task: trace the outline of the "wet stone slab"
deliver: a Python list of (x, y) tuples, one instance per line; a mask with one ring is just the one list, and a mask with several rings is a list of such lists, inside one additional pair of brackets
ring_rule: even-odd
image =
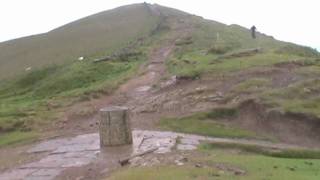
[(0, 179), (3, 180), (13, 180), (17, 179), (17, 180), (21, 179), (21, 180), (30, 175), (34, 172), (38, 170), (34, 169), (15, 169), (10, 172), (6, 172), (6, 173), (0, 175)]
[(49, 180), (58, 175), (62, 172), (63, 169), (61, 168), (54, 168), (50, 169), (40, 169), (31, 174), (27, 177), (26, 177), (23, 179), (30, 180)]
[[(26, 152), (31, 153), (45, 153), (46, 155), (38, 161), (25, 164), (0, 175), (0, 180), (38, 180), (50, 180), (54, 179), (65, 170), (69, 168), (85, 166), (93, 162), (99, 157), (100, 151), (100, 145), (99, 136), (98, 132), (93, 134), (87, 134), (74, 137), (50, 140), (40, 143)], [(192, 150), (196, 148), (200, 140), (205, 140), (205, 137), (188, 135), (170, 132), (146, 131), (136, 130), (132, 132), (133, 139), (132, 154), (140, 153), (154, 148), (158, 149), (153, 153), (167, 153), (176, 148), (179, 150)], [(180, 141), (177, 141), (178, 137)]]
[(47, 155), (43, 158), (38, 161), (25, 164), (12, 170), (0, 175), (1, 180), (23, 180), (27, 179), (34, 180), (38, 179), (45, 180), (49, 180), (53, 179), (66, 169), (72, 167), (80, 167), (88, 164), (92, 162), (97, 158), (100, 151), (99, 143), (99, 135), (96, 133), (92, 134), (81, 135), (71, 138), (66, 138), (50, 140), (40, 143), (31, 149), (26, 152), (31, 153), (46, 153)]

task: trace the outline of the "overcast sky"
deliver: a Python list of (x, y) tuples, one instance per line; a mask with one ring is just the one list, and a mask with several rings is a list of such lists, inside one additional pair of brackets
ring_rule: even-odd
[[(156, 3), (175, 8), (210, 19), (229, 24), (239, 24), (248, 28), (255, 24), (259, 31), (271, 35), (278, 39), (309, 46), (320, 50), (320, 0), (198, 0), (194, 1), (190, 0), (149, 0), (148, 3)], [(60, 26), (89, 15), (102, 11), (114, 8), (119, 6), (144, 1), (130, 0), (1, 0), (0, 5), (0, 42), (16, 38), (46, 32)]]

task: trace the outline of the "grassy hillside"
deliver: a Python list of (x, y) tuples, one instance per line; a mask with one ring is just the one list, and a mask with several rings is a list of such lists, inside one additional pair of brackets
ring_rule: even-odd
[[(191, 24), (190, 25), (191, 34), (180, 39), (176, 43), (178, 47), (175, 53), (175, 55), (168, 63), (169, 70), (174, 74), (185, 76), (196, 76), (202, 73), (211, 72), (228, 72), (250, 67), (263, 66), (290, 60), (305, 58), (313, 58), (320, 57), (318, 52), (312, 48), (301, 46), (295, 44), (279, 41), (270, 36), (258, 32), (256, 39), (251, 38), (250, 30), (237, 25), (226, 25), (218, 22), (207, 20), (194, 16), (187, 19), (185, 23)], [(230, 55), (250, 49), (259, 49), (260, 53), (253, 54), (251, 56), (224, 58)]]
[(311, 48), (290, 43), (279, 41), (270, 36), (258, 32), (256, 39), (251, 38), (250, 30), (244, 28), (237, 25), (226, 25), (218, 22), (206, 20), (194, 16), (185, 21), (190, 24), (191, 33), (187, 36), (183, 37), (176, 42), (177, 48), (174, 54), (168, 62), (167, 60), (167, 66), (172, 75), (176, 75), (182, 79), (197, 79), (203, 76), (210, 79), (222, 81), (225, 85), (230, 87), (223, 92), (230, 101), (239, 97), (250, 98), (255, 98), (259, 101), (279, 110), (283, 112), (305, 113), (320, 117), (319, 104), (319, 91), (315, 90), (319, 87), (320, 61), (320, 53)]
[(56, 29), (44, 34), (38, 35), (0, 43), (0, 79), (4, 78), (25, 72), (25, 68), (32, 67), (33, 69), (54, 64), (62, 64), (75, 61), (82, 56), (89, 58), (101, 57), (118, 49), (138, 39), (146, 36), (149, 32), (157, 26), (157, 17), (150, 12), (145, 4), (137, 4), (128, 6), (120, 7), (116, 9), (96, 14), (79, 20)]
[[(135, 4), (100, 13), (63, 26), (45, 34), (5, 42), (0, 44), (0, 94), (0, 132), (10, 132), (18, 130), (29, 131), (32, 127), (50, 122), (58, 116), (57, 110), (77, 102), (97, 98), (102, 94), (110, 93), (135, 73), (141, 63), (147, 59), (150, 49), (164, 39), (161, 32), (165, 32), (170, 35), (180, 34), (181, 38), (176, 41), (176, 50), (167, 62), (167, 67), (170, 73), (182, 78), (193, 79), (203, 76), (210, 76), (211, 78), (222, 77), (239, 78), (237, 74), (261, 67), (266, 68), (272, 68), (280, 63), (297, 62), (304, 64), (293, 72), (308, 78), (310, 82), (306, 91), (300, 91), (304, 84), (296, 84), (292, 87), (263, 86), (263, 84), (272, 81), (268, 78), (243, 79), (231, 86), (230, 92), (226, 93), (226, 97), (230, 99), (249, 93), (265, 102), (289, 111), (311, 113), (319, 116), (319, 105), (317, 95), (318, 80), (313, 80), (320, 74), (318, 57), (319, 53), (310, 48), (275, 40), (273, 37), (258, 33), (257, 39), (252, 39), (249, 30), (237, 25), (226, 25), (218, 22), (206, 20), (177, 10), (156, 5), (140, 4)], [(103, 57), (107, 55), (114, 55), (111, 61), (99, 63), (93, 63), (94, 59)], [(249, 49), (258, 48), (258, 52), (238, 56)], [(261, 86), (266, 88), (260, 91), (250, 91), (251, 86)], [(289, 97), (283, 96), (288, 92), (292, 93), (301, 92), (299, 96)], [(128, 56), (131, 52), (138, 53), (135, 57)], [(86, 57), (82, 62), (77, 59), (81, 56)], [(26, 67), (32, 67), (32, 71), (26, 71)], [(195, 132), (202, 127), (189, 130)]]
[[(44, 125), (48, 125), (58, 118), (65, 108), (75, 103), (99, 97), (103, 94), (109, 94), (122, 83), (131, 77), (134, 76), (142, 62), (146, 60), (150, 49), (161, 36), (160, 30), (156, 28), (159, 23), (159, 16), (150, 10), (150, 6), (146, 4), (135, 4), (137, 5), (126, 6), (94, 15), (56, 29), (46, 34), (11, 41), (0, 44), (0, 51), (6, 53), (0, 53), (0, 70), (1, 74), (0, 89), (0, 146), (22, 141), (36, 137), (37, 133), (33, 131)], [(112, 55), (111, 61), (94, 63), (94, 59)], [(80, 55), (86, 58), (81, 61), (77, 60)], [(25, 67), (32, 67), (30, 71), (25, 71)], [(18, 74), (11, 77), (7, 75)], [(13, 58), (8, 61), (9, 56)]]
[(134, 73), (138, 66), (143, 60), (142, 56), (140, 60), (129, 62), (112, 62), (96, 64), (89, 62), (80, 62), (65, 66), (54, 66), (40, 70), (33, 71), (25, 76), (17, 79), (10, 83), (8, 83), (0, 88), (1, 109), (0, 110), (0, 131), (27, 130), (31, 122), (50, 121), (51, 114), (52, 110), (81, 101), (99, 97), (99, 95), (109, 93), (121, 83)]
[[(188, 112), (187, 116), (163, 118), (158, 122), (160, 128), (179, 132), (197, 134), (206, 136), (271, 140), (279, 140), (264, 133), (257, 126), (253, 127), (256, 131), (232, 123), (232, 121), (255, 120), (262, 122), (261, 117), (274, 110), (284, 122), (287, 113), (303, 115), (301, 119), (305, 117), (320, 118), (320, 56), (318, 52), (310, 48), (280, 41), (259, 32), (256, 39), (252, 39), (249, 30), (237, 25), (227, 25), (188, 14), (177, 10), (156, 5), (136, 4), (100, 13), (63, 26), (45, 34), (0, 43), (0, 147), (23, 142), (31, 142), (41, 135), (43, 127), (48, 127), (64, 117), (67, 108), (77, 103), (99, 98), (104, 95), (109, 95), (123, 83), (137, 74), (139, 68), (148, 58), (151, 53), (165, 53), (153, 51), (165, 45), (175, 45), (174, 51), (166, 61), (166, 65), (169, 75), (176, 75), (179, 88), (163, 88), (155, 93), (165, 93), (167, 105), (177, 100), (187, 104), (193, 101), (188, 109), (179, 113)], [(111, 175), (109, 179), (263, 179), (319, 179), (320, 151), (267, 149), (256, 146), (227, 143), (201, 144), (199, 150), (182, 153), (174, 151), (165, 155), (166, 162), (158, 166), (123, 168)], [(183, 165), (177, 165), (170, 156), (176, 153), (187, 158)], [(203, 103), (209, 110), (191, 114), (190, 110), (197, 110), (196, 105)], [(111, 58), (107, 61), (97, 62), (93, 60), (107, 56)], [(151, 101), (143, 101), (145, 106), (153, 106), (153, 104), (144, 103), (159, 100), (156, 98)], [(252, 108), (247, 102), (252, 99), (256, 108)], [(85, 56), (84, 60), (77, 60), (81, 56)], [(149, 97), (140, 96), (144, 100)], [(162, 81), (168, 77), (161, 77)], [(28, 66), (31, 70), (25, 71)], [(75, 123), (70, 127), (76, 127)]]
[[(169, 29), (164, 19), (168, 16), (180, 18), (188, 14), (160, 6), (143, 3), (126, 6), (97, 14), (58, 28), (46, 34), (10, 41), (0, 44), (0, 144), (4, 145), (22, 141), (36, 136), (35, 132), (43, 126), (47, 126), (59, 119), (65, 108), (79, 102), (97, 98), (105, 94), (110, 94), (122, 83), (134, 76), (141, 64), (146, 61), (152, 48), (163, 40), (163, 36)], [(96, 63), (93, 60), (110, 56), (110, 60)], [(77, 60), (81, 56), (85, 56), (84, 60)], [(25, 67), (33, 67), (26, 72)]]

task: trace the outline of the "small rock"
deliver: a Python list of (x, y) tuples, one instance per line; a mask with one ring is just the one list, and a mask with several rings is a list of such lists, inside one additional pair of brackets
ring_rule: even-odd
[(153, 166), (158, 164), (161, 162), (158, 160), (159, 159), (155, 157), (151, 159), (149, 165), (149, 166)]
[(83, 180), (84, 178), (84, 176), (79, 176), (81, 177), (77, 177), (76, 180)]
[(30, 71), (32, 68), (33, 67), (28, 67), (24, 70), (26, 71)]
[(144, 163), (144, 159), (141, 157), (136, 157), (130, 160), (130, 166), (134, 167), (139, 166), (140, 166)]
[(204, 97), (204, 99), (208, 99), (210, 101), (219, 101), (223, 99), (223, 97), (216, 95), (212, 95)]
[(181, 166), (185, 164), (179, 161), (180, 160), (175, 160), (176, 165)]
[(305, 88), (302, 90), (306, 93), (310, 93), (312, 91), (310, 89), (306, 88)]
[(194, 167), (200, 168), (204, 167), (199, 163), (198, 163), (194, 165), (196, 166)]
[(235, 171), (234, 169), (234, 174), (237, 175), (242, 175), (246, 173), (245, 171), (240, 169), (236, 169)]
[(240, 97), (238, 96), (237, 96), (232, 100), (232, 104), (238, 103), (240, 101)]
[(216, 96), (223, 97), (223, 93), (218, 91), (216, 94), (218, 95)]
[(104, 174), (109, 172), (109, 170), (110, 169), (106, 168), (99, 173)]
[(178, 161), (184, 162), (188, 162), (188, 158), (184, 157), (183, 157)]
[(204, 86), (202, 87), (197, 87), (195, 90), (195, 91), (200, 93), (201, 92), (205, 91), (205, 90), (208, 88)]

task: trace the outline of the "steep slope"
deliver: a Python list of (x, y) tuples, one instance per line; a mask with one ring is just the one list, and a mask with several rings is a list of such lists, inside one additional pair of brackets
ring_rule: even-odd
[(109, 53), (135, 40), (148, 34), (157, 25), (157, 17), (151, 14), (146, 4), (134, 4), (136, 5), (125, 6), (93, 15), (58, 28), (47, 33), (19, 39), (6, 42), (0, 44), (0, 78), (11, 76), (15, 74), (19, 74), (24, 71), (28, 67), (36, 68), (53, 64), (61, 64), (77, 60), (79, 56), (90, 57), (98, 57)]
[[(200, 79), (209, 75), (210, 81), (206, 82), (225, 93), (225, 101), (229, 101), (243, 94), (258, 95), (251, 92), (228, 94), (234, 86), (252, 77), (241, 78), (240, 74), (258, 67), (271, 68), (277, 63), (298, 60), (312, 64), (314, 74), (318, 73), (317, 62), (314, 58), (318, 56), (317, 52), (309, 48), (279, 41), (269, 36), (259, 33), (256, 39), (252, 39), (249, 30), (237, 25), (229, 25), (209, 20), (177, 10), (161, 6), (143, 3), (122, 7), (94, 15), (56, 29), (46, 34), (11, 41), (0, 44), (0, 64), (0, 72), (5, 77), (11, 74), (19, 74), (30, 66), (34, 69), (9, 81), (0, 82), (0, 131), (30, 130), (30, 124), (35, 125), (44, 120), (56, 119), (57, 110), (62, 111), (67, 107), (82, 101), (87, 101), (112, 92), (122, 83), (136, 74), (141, 64), (153, 54), (155, 47), (165, 44), (171, 48), (169, 52), (161, 62), (167, 66), (161, 66), (161, 79), (165, 79), (171, 75), (180, 80)], [(177, 98), (177, 103), (186, 109), (198, 109), (188, 105), (198, 105), (199, 99), (190, 98), (190, 102), (184, 102), (180, 96), (162, 99), (170, 101)], [(157, 100), (155, 106), (149, 106), (145, 98), (141, 102), (133, 101), (136, 105), (140, 104), (140, 109), (165, 106), (165, 102)], [(106, 56), (107, 55), (115, 55), (109, 62), (93, 63), (93, 59)], [(304, 112), (317, 111), (318, 103), (310, 97), (311, 106), (306, 109), (302, 107)], [(218, 105), (216, 103), (206, 102), (206, 110)], [(79, 56), (87, 56), (84, 61), (77, 61)], [(132, 52), (139, 55), (133, 57), (126, 56)], [(248, 55), (246, 51), (258, 48)], [(154, 87), (160, 86), (156, 80)], [(230, 82), (224, 79), (224, 77), (228, 77)], [(152, 95), (150, 102), (154, 103)], [(44, 68), (35, 69), (44, 65)], [(280, 104), (285, 101), (275, 102)]]
[[(134, 129), (160, 130), (162, 129), (215, 137), (230, 138), (215, 144), (205, 144), (199, 152), (190, 150), (200, 142), (178, 136), (171, 139), (156, 132), (156, 136), (139, 135), (141, 149), (151, 141), (158, 147), (173, 143), (170, 153), (158, 157), (151, 153), (140, 158), (136, 165), (161, 164), (161, 167), (148, 167), (146, 171), (157, 169), (149, 174), (145, 172), (143, 167), (137, 169), (125, 168), (114, 175), (116, 179), (130, 179), (136, 177), (140, 179), (155, 177), (154, 172), (162, 172), (164, 178), (182, 179), (199, 177), (207, 179), (217, 176), (228, 178), (259, 179), (262, 173), (265, 177), (272, 175), (275, 179), (286, 177), (301, 179), (306, 176), (318, 179), (319, 160), (299, 159), (294, 158), (319, 158), (319, 151), (292, 149), (281, 151), (281, 144), (275, 145), (270, 140), (282, 142), (308, 147), (320, 147), (319, 81), (320, 63), (319, 54), (310, 48), (280, 41), (258, 32), (257, 39), (252, 39), (249, 30), (237, 25), (227, 25), (157, 5), (140, 4), (124, 7), (129, 9), (144, 6), (143, 10), (156, 19), (154, 26), (140, 36), (134, 36), (136, 40), (119, 45), (126, 40), (120, 38), (111, 43), (109, 50), (105, 45), (82, 61), (77, 61), (63, 62), (59, 65), (30, 71), (25, 74), (6, 82), (0, 82), (0, 147), (17, 142), (33, 139), (37, 132), (46, 137), (82, 135), (78, 143), (69, 138), (62, 148), (68, 151), (60, 155), (48, 153), (49, 161), (34, 162), (38, 169), (45, 169), (54, 162), (60, 167), (69, 162), (64, 160), (66, 153), (73, 152), (76, 146), (85, 146), (84, 141), (89, 142), (85, 133), (98, 132), (99, 108), (111, 105), (120, 105), (129, 107), (132, 113), (130, 118)], [(112, 163), (102, 150), (95, 162), (87, 166), (79, 167), (68, 167), (57, 179), (97, 179), (113, 172), (109, 165), (120, 165)], [(9, 177), (16, 176), (16, 170), (21, 172), (21, 168), (15, 169), (10, 168), (29, 162), (29, 158), (21, 159), (16, 157), (18, 153), (22, 156), (30, 156), (18, 147), (4, 149), (0, 149), (0, 154), (5, 158), (0, 158), (0, 171), (10, 169)], [(78, 22), (56, 29), (52, 33), (70, 32), (68, 37), (79, 38), (72, 33), (79, 26)], [(109, 60), (95, 63), (92, 59), (110, 55)], [(116, 153), (111, 155), (117, 159), (122, 151), (115, 146)], [(44, 173), (28, 173), (20, 176), (44, 175)], [(180, 152), (179, 145), (188, 150), (187, 154)], [(268, 141), (251, 144), (256, 139), (262, 139)], [(71, 154), (77, 158), (83, 160), (83, 156), (76, 153)], [(45, 140), (46, 146), (52, 142), (57, 142), (59, 138), (52, 141)], [(39, 159), (47, 157), (43, 154), (38, 154)], [(85, 23), (91, 24), (90, 16)], [(217, 150), (220, 147), (232, 150)], [(95, 143), (98, 136), (92, 136)], [(280, 160), (274, 157), (287, 157)], [(54, 171), (52, 176), (56, 176), (58, 172)], [(289, 148), (298, 146), (284, 145)], [(162, 132), (170, 136), (170, 132)], [(282, 170), (275, 173), (275, 169)], [(118, 27), (117, 22), (113, 25)], [(73, 161), (78, 159), (69, 158)]]

